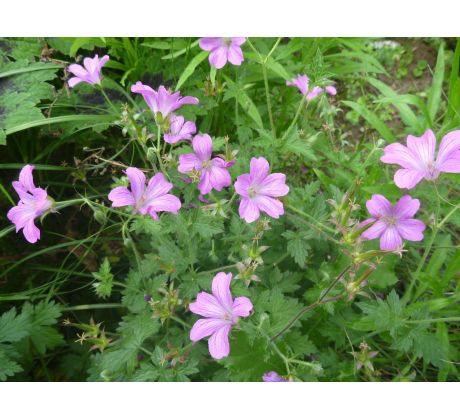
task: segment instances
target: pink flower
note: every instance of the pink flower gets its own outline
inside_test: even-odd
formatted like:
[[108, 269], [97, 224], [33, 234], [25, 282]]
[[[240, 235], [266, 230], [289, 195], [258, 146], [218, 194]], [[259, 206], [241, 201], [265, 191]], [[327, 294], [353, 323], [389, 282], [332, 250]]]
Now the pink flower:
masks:
[[252, 302], [246, 297], [240, 297], [233, 299], [230, 289], [230, 285], [232, 278], [232, 273], [219, 272], [213, 279], [212, 284], [212, 295], [205, 292], [201, 292], [197, 294], [196, 302], [189, 304], [190, 311], [203, 317], [195, 322], [190, 332], [190, 339], [195, 342], [209, 336], [208, 345], [211, 356], [216, 359], [220, 359], [228, 356], [230, 349], [228, 336], [232, 327], [237, 323], [240, 317], [248, 317], [253, 308]]
[[19, 177], [19, 181], [13, 181], [13, 186], [20, 198], [18, 205], [10, 209], [7, 215], [8, 219], [16, 226], [16, 233], [22, 228], [25, 239], [29, 242], [34, 243], [40, 239], [40, 230], [34, 225], [34, 220], [39, 217], [52, 208], [53, 202], [49, 197], [45, 189], [35, 187], [32, 172], [35, 166], [27, 165], [22, 168]]
[[202, 195], [209, 193], [213, 189], [220, 191], [224, 188], [231, 185], [231, 178], [227, 168], [228, 164], [224, 159], [217, 157], [211, 158], [213, 149], [212, 138], [207, 134], [195, 136], [192, 141], [192, 145], [194, 153], [180, 155], [178, 171], [181, 173], [187, 173], [194, 170], [200, 172], [200, 179], [198, 187]]
[[196, 131], [196, 126], [194, 122], [190, 121], [185, 121], [183, 116], [178, 115], [171, 117], [170, 122], [170, 128], [169, 133], [164, 134], [164, 139], [167, 143], [174, 144], [181, 140], [191, 140], [193, 135]]
[[298, 74], [296, 78], [295, 78], [290, 81], [286, 81], [286, 85], [289, 86], [294, 86], [298, 88], [302, 94], [302, 95], [306, 95], [308, 93], [309, 87], [309, 77], [306, 75], [302, 75]]
[[146, 85], [144, 85], [139, 81], [131, 87], [131, 91], [142, 95], [147, 104], [155, 115], [159, 112], [164, 119], [170, 114], [183, 106], [188, 104], [195, 105], [199, 103], [198, 99], [190, 96], [182, 97], [179, 92], [171, 93], [163, 86], [158, 87], [158, 92]]
[[266, 382], [287, 382], [287, 380], [274, 371], [269, 371], [271, 372], [265, 373], [262, 377], [263, 381]]
[[414, 214], [419, 210], [420, 202], [418, 199], [413, 199], [408, 195], [403, 195], [394, 207], [383, 195], [376, 194], [372, 196], [371, 200], [367, 201], [366, 206], [369, 212], [372, 217], [360, 223], [360, 228], [375, 221], [375, 223], [361, 234], [363, 238], [370, 240], [380, 237], [380, 250], [391, 250], [400, 249], [403, 243], [403, 239], [414, 241], [419, 241], [423, 240], [423, 233], [426, 225], [422, 222], [413, 218]]
[[109, 194], [108, 198], [112, 203], [112, 207], [117, 207], [134, 206], [136, 213], [145, 214], [149, 213], [154, 220], [158, 220], [157, 212], [162, 211], [173, 213], [177, 213], [181, 206], [180, 200], [176, 196], [167, 193], [173, 188], [173, 185], [167, 181], [162, 173], [158, 173], [150, 179], [146, 188], [146, 178], [143, 172], [136, 168], [127, 168], [125, 172], [130, 182], [131, 190], [125, 187], [115, 187]]
[[407, 147], [399, 143], [394, 143], [385, 147], [384, 154], [380, 160], [385, 163], [396, 164], [402, 167], [402, 169], [397, 170], [394, 176], [394, 182], [400, 188], [413, 189], [423, 178], [430, 181], [437, 179], [441, 172], [450, 173], [460, 173], [460, 130], [453, 131], [445, 135], [442, 140], [435, 160], [436, 138], [432, 130], [427, 130], [421, 137], [417, 137], [410, 135], [407, 138]]
[[200, 48], [206, 51], [210, 51], [209, 60], [210, 64], [217, 69], [221, 69], [228, 61], [233, 64], [239, 66], [244, 60], [243, 54], [241, 48], [241, 46], [247, 39], [242, 37], [228, 38], [209, 37], [207, 38], [201, 38], [199, 42]]
[[109, 55], [105, 55], [99, 60], [97, 53], [94, 58], [85, 57], [83, 62], [84, 66], [73, 64], [68, 67], [68, 71], [74, 74], [76, 76], [69, 79], [68, 84], [70, 88], [72, 88], [79, 83], [84, 82], [92, 85], [96, 84], [100, 84], [102, 76], [101, 72], [102, 68], [109, 59]]
[[287, 195], [289, 191], [289, 187], [285, 183], [286, 176], [281, 173], [274, 173], [269, 176], [269, 163], [264, 157], [252, 158], [250, 164], [250, 173], [241, 175], [237, 179], [235, 183], [235, 189], [238, 194], [242, 196], [239, 208], [239, 213], [241, 218], [245, 219], [246, 222], [250, 223], [256, 220], [260, 217], [260, 211], [263, 211], [273, 218], [277, 218], [284, 213], [284, 208], [282, 202], [274, 198]]
[[324, 89], [318, 86], [313, 87], [310, 91], [309, 80], [308, 75], [302, 75], [298, 74], [296, 78], [295, 78], [290, 81], [286, 81], [286, 86], [294, 86], [298, 88], [302, 94], [302, 95], [306, 95], [306, 99], [309, 101], [315, 98], [320, 94], [325, 91], [330, 95], [334, 96], [337, 92], [335, 86], [331, 85], [326, 86]]
[[331, 85], [329, 85], [325, 87], [325, 91], [330, 95], [335, 96], [337, 94], [337, 90], [336, 90], [335, 86]]

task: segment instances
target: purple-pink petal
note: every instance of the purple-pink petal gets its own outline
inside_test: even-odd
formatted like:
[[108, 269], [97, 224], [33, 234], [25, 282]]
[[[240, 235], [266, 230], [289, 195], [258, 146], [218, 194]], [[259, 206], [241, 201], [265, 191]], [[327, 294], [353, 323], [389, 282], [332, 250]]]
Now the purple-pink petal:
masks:
[[206, 51], [212, 51], [212, 50], [220, 47], [222, 38], [218, 37], [204, 37], [199, 40], [199, 44], [200, 48]]
[[190, 153], [188, 154], [183, 154], [179, 156], [179, 162], [178, 171], [181, 173], [186, 173], [190, 172], [194, 170], [200, 170], [201, 168], [201, 161], [194, 153]]
[[136, 202], [134, 198], [132, 193], [125, 187], [120, 186], [115, 188], [109, 193], [108, 198], [112, 203], [112, 207], [134, 206]]
[[249, 316], [253, 308], [253, 305], [249, 298], [245, 297], [239, 297], [234, 300], [232, 308], [233, 314], [240, 317], [245, 317]]
[[274, 173], [267, 176], [260, 184], [258, 191], [259, 194], [267, 195], [273, 197], [283, 196], [287, 195], [289, 191], [289, 187], [285, 183], [286, 179], [286, 175], [279, 173]]
[[[387, 227], [386, 221], [382, 220], [377, 220], [375, 223], [362, 233], [362, 237], [366, 239], [371, 240], [375, 239], [381, 236]], [[367, 222], [371, 221], [376, 219], [369, 219], [365, 222]]]
[[405, 219], [400, 221], [397, 225], [397, 229], [400, 236], [407, 240], [414, 241], [422, 241], [424, 236], [423, 233], [426, 227], [424, 223], [419, 220], [415, 219]]
[[279, 375], [278, 373], [274, 371], [272, 371], [265, 373], [262, 377], [263, 381], [266, 382], [287, 382], [287, 380]]
[[244, 57], [241, 48], [238, 46], [231, 45], [228, 49], [227, 56], [228, 56], [228, 60], [231, 64], [239, 66], [244, 61]]
[[144, 194], [145, 188], [146, 179], [145, 175], [142, 171], [137, 168], [129, 167], [125, 171], [130, 183], [131, 190], [136, 203], [140, 201], [143, 194]]
[[181, 201], [175, 196], [171, 194], [165, 194], [165, 195], [151, 199], [148, 206], [150, 211], [152, 210], [156, 212], [160, 211], [164, 211], [172, 213], [176, 215], [181, 207]]
[[223, 272], [218, 272], [214, 278], [212, 284], [212, 294], [217, 300], [220, 306], [224, 308], [229, 311], [233, 310], [232, 309], [233, 301], [230, 289], [230, 285], [232, 278], [232, 273], [227, 274]]
[[247, 223], [251, 223], [260, 218], [260, 212], [258, 206], [249, 198], [247, 198], [243, 197], [240, 203], [239, 208], [239, 213], [240, 217], [244, 219]]
[[191, 341], [195, 342], [207, 337], [215, 333], [219, 329], [226, 325], [227, 323], [219, 319], [209, 318], [201, 319], [196, 321], [192, 328], [190, 332], [190, 337]]
[[239, 176], [238, 176], [236, 182], [235, 180], [234, 187], [236, 192], [243, 197], [248, 197], [248, 190], [250, 186], [251, 182], [251, 178], [250, 174], [243, 174]]
[[402, 189], [411, 189], [415, 187], [424, 177], [424, 172], [417, 169], [400, 169], [395, 172], [394, 181], [397, 186]]
[[192, 142], [192, 146], [196, 156], [202, 161], [206, 161], [210, 159], [212, 154], [213, 148], [212, 141], [211, 137], [207, 134], [197, 135], [193, 138]]
[[269, 172], [269, 162], [263, 157], [258, 158], [252, 158], [250, 162], [250, 175], [253, 183], [260, 184], [267, 176]]
[[225, 312], [216, 297], [206, 292], [200, 292], [197, 296], [195, 302], [189, 304], [189, 310], [194, 313], [201, 316], [205, 317], [214, 318], [222, 318]]
[[392, 206], [390, 202], [383, 196], [379, 194], [373, 194], [371, 200], [366, 201], [366, 206], [371, 216], [377, 218], [381, 216], [386, 216], [390, 214]]
[[208, 341], [209, 352], [214, 359], [221, 359], [228, 356], [230, 351], [229, 340], [228, 336], [231, 328], [231, 324], [226, 324], [217, 329], [211, 336]]
[[408, 195], [403, 195], [399, 200], [393, 208], [394, 213], [396, 217], [401, 218], [412, 218], [416, 214], [420, 207], [420, 201], [417, 199], [412, 199], [412, 197]]
[[454, 173], [460, 173], [460, 130], [455, 130], [445, 135], [442, 140], [440, 145], [438, 154], [437, 159], [437, 164], [441, 172]]
[[380, 238], [380, 246], [381, 250], [394, 250], [398, 249], [402, 247], [402, 239], [396, 227], [392, 226], [388, 226], [386, 230], [382, 234]]
[[257, 197], [253, 199], [254, 203], [256, 204], [260, 211], [263, 211], [271, 217], [277, 219], [284, 214], [284, 207], [281, 201], [271, 197], [262, 195], [258, 195]]

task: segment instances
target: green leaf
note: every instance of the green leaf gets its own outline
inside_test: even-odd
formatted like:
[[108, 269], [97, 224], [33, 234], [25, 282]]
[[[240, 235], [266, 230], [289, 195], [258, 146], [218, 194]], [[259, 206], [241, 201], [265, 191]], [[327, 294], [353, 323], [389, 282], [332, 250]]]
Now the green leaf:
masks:
[[6, 134], [8, 135], [31, 128], [41, 126], [64, 123], [69, 122], [108, 122], [113, 121], [113, 116], [107, 115], [91, 115], [69, 115], [46, 118], [36, 120], [21, 124], [10, 128], [6, 130]]
[[389, 99], [390, 103], [398, 110], [402, 120], [409, 127], [418, 132], [422, 129], [418, 120], [416, 116], [409, 106], [405, 103], [397, 100], [400, 95], [387, 85], [379, 80], [369, 77], [366, 79], [369, 83], [380, 91], [382, 95]]
[[111, 272], [111, 268], [110, 263], [106, 256], [103, 262], [100, 267], [98, 272], [93, 272], [92, 274], [94, 278], [99, 281], [94, 282], [93, 287], [95, 288], [96, 294], [100, 297], [105, 299], [110, 297], [112, 291], [113, 283], [113, 279], [114, 277]]
[[30, 321], [27, 315], [23, 313], [18, 316], [16, 312], [16, 308], [12, 307], [8, 312], [4, 312], [0, 318], [0, 343], [11, 343], [16, 342], [20, 340], [29, 334]]
[[395, 140], [395, 136], [389, 127], [373, 112], [364, 106], [358, 103], [351, 101], [342, 101], [343, 104], [351, 108], [364, 118], [373, 128], [381, 134], [383, 138], [389, 142], [393, 142]]
[[308, 240], [312, 238], [312, 232], [310, 231], [301, 230], [296, 232], [292, 231], [287, 231], [282, 234], [287, 240], [287, 250], [292, 257], [293, 257], [295, 261], [301, 268], [305, 268], [305, 261], [311, 248]]
[[25, 303], [23, 309], [23, 314], [27, 314], [30, 318], [32, 325], [30, 329], [30, 339], [37, 351], [41, 354], [45, 354], [47, 350], [52, 349], [63, 343], [63, 337], [58, 332], [54, 326], [58, 321], [58, 319], [61, 315], [61, 306], [53, 302], [40, 301], [36, 306], [34, 306], [28, 302]]
[[198, 65], [208, 56], [208, 52], [206, 51], [202, 51], [194, 57], [189, 63], [182, 73], [177, 83], [176, 87], [176, 91], [180, 89], [181, 87], [186, 81], [193, 73]]
[[22, 60], [14, 62], [10, 62], [4, 65], [0, 59], [0, 73], [2, 76], [0, 79], [0, 130], [3, 130], [3, 141], [0, 142], [4, 143], [4, 136], [16, 131], [10, 131], [13, 127], [33, 121], [45, 120], [45, 117], [37, 106], [42, 100], [53, 100], [53, 87], [47, 82], [56, 78], [56, 71], [61, 66], [51, 66], [35, 63], [31, 64], [26, 60]]
[[237, 86], [231, 79], [224, 75], [224, 79], [225, 78], [230, 88], [233, 88], [234, 91], [232, 95], [227, 96], [224, 100], [228, 99], [233, 96], [237, 99], [239, 104], [242, 108], [253, 120], [256, 124], [258, 128], [263, 129], [263, 124], [262, 119], [258, 110], [256, 106], [250, 97], [246, 93], [243, 89], [238, 88]]
[[16, 373], [21, 372], [23, 369], [18, 363], [14, 361], [10, 358], [1, 350], [0, 351], [0, 381], [4, 381], [8, 378], [6, 377], [12, 376]]
[[196, 40], [187, 47], [184, 48], [180, 50], [166, 55], [160, 58], [163, 60], [167, 60], [176, 58], [184, 54], [189, 50], [198, 45], [199, 41], [200, 40]]
[[439, 109], [441, 101], [442, 91], [442, 86], [444, 78], [445, 69], [444, 46], [441, 42], [438, 52], [437, 60], [435, 70], [431, 87], [428, 94], [428, 98], [427, 105], [430, 117], [432, 121], [434, 121]]

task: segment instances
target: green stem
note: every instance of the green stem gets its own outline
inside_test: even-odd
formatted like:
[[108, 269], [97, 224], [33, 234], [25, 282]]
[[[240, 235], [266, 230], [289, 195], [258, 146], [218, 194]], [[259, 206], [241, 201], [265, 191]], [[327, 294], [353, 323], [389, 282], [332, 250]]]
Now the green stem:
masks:
[[330, 285], [317, 301], [301, 309], [286, 325], [281, 331], [271, 338], [271, 341], [274, 341], [281, 336], [290, 329], [295, 322], [299, 319], [307, 312], [313, 309], [322, 304], [339, 300], [344, 296], [342, 294], [328, 299], [325, 298], [330, 292], [343, 277], [352, 267], [352, 264], [343, 269], [342, 271]]
[[292, 206], [293, 205], [286, 204], [285, 207], [297, 213], [302, 216], [311, 221], [313, 225], [321, 227], [322, 230], [327, 231], [332, 234], [336, 234], [335, 230], [319, 222], [312, 216]]
[[448, 317], [444, 318], [438, 318], [419, 320], [406, 320], [405, 323], [414, 324], [430, 323], [445, 322], [460, 322], [460, 317]]
[[161, 126], [159, 125], [157, 125], [157, 146], [155, 150], [155, 152], [157, 157], [158, 163], [162, 173], [168, 178], [169, 178], [167, 173], [166, 172], [164, 167], [163, 164], [160, 152], [161, 146]]
[[[438, 222], [440, 207], [440, 202], [439, 193], [435, 184], [434, 183], [434, 187], [436, 194], [436, 200], [435, 219], [434, 219], [432, 232], [429, 240], [425, 248], [424, 252], [415, 272], [412, 276], [411, 281], [407, 290], [403, 297], [403, 302], [406, 303], [410, 300], [412, 293], [420, 274], [424, 266], [432, 247], [440, 226]], [[445, 223], [446, 219], [445, 217], [441, 223]], [[455, 211], [455, 207], [451, 212]]]
[[120, 308], [124, 307], [123, 304], [119, 303], [101, 303], [97, 304], [85, 304], [73, 306], [70, 306], [63, 309], [63, 311], [73, 311], [86, 310], [101, 309], [105, 309]]
[[273, 137], [276, 139], [276, 130], [273, 118], [271, 101], [268, 80], [267, 72], [265, 63], [263, 63], [262, 66], [262, 70], [264, 81], [266, 100], [267, 104], [267, 108], [269, 116], [270, 125]]
[[101, 92], [104, 97], [104, 98], [109, 105], [118, 116], [119, 112], [119, 111], [115, 106], [106, 93], [104, 89], [100, 84], [99, 87], [99, 88]]
[[225, 270], [236, 267], [236, 264], [232, 264], [230, 265], [223, 266], [210, 270], [206, 271], [202, 271], [197, 274], [201, 275], [206, 274], [210, 274], [216, 272]]
[[[281, 139], [281, 140], [285, 140], [289, 134], [290, 132], [297, 122], [298, 119], [302, 111], [304, 105], [306, 101], [306, 95], [304, 95], [302, 99], [296, 112], [295, 116], [293, 120]], [[308, 107], [308, 103], [307, 101], [307, 105]]]
[[178, 317], [174, 316], [170, 316], [170, 318], [176, 322], [177, 322], [183, 326], [187, 329], [190, 329], [190, 325]]

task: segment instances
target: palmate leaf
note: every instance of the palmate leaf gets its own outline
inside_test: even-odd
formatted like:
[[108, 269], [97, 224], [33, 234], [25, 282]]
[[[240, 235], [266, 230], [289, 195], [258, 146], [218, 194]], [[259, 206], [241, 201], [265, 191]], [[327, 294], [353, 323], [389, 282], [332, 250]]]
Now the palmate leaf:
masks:
[[223, 365], [230, 370], [231, 374], [230, 379], [234, 381], [261, 381], [263, 374], [272, 370], [280, 370], [283, 364], [276, 360], [270, 360], [270, 355], [266, 350], [268, 347], [268, 341], [264, 338], [257, 338], [252, 341], [244, 331], [232, 332], [230, 341], [231, 351], [229, 356], [222, 361]]
[[28, 302], [25, 303], [23, 309], [23, 314], [29, 317], [31, 323], [29, 340], [40, 354], [45, 354], [48, 349], [52, 349], [63, 343], [63, 336], [58, 332], [54, 326], [58, 321], [58, 319], [61, 315], [61, 306], [51, 301], [52, 302], [41, 301], [35, 306], [34, 306]]
[[17, 373], [22, 371], [23, 369], [17, 362], [13, 360], [9, 357], [7, 355], [4, 351], [0, 350], [0, 381], [4, 381], [10, 376], [12, 376]]
[[11, 343], [16, 342], [20, 340], [29, 334], [30, 324], [30, 320], [26, 313], [22, 313], [18, 316], [16, 312], [16, 308], [12, 307], [8, 312], [3, 313], [0, 319], [0, 343]]
[[114, 373], [121, 373], [123, 372], [132, 373], [138, 363], [137, 355], [144, 341], [158, 331], [160, 327], [159, 321], [152, 319], [151, 312], [143, 312], [138, 314], [125, 316], [118, 329], [119, 339], [113, 343], [110, 349], [104, 352], [102, 360], [102, 368]]
[[37, 106], [42, 100], [51, 100], [53, 97], [53, 87], [47, 82], [53, 80], [56, 76], [57, 69], [56, 66], [46, 66], [41, 63], [29, 63], [26, 59], [14, 62], [10, 62], [6, 64], [0, 64], [0, 76], [0, 130], [4, 130], [9, 135], [8, 131], [14, 127], [34, 121], [38, 121], [45, 120], [45, 117]]
[[96, 293], [99, 297], [105, 298], [110, 297], [112, 291], [113, 281], [113, 276], [111, 272], [111, 268], [110, 263], [107, 257], [106, 257], [100, 267], [98, 272], [92, 272], [93, 277], [97, 280], [93, 285]]

